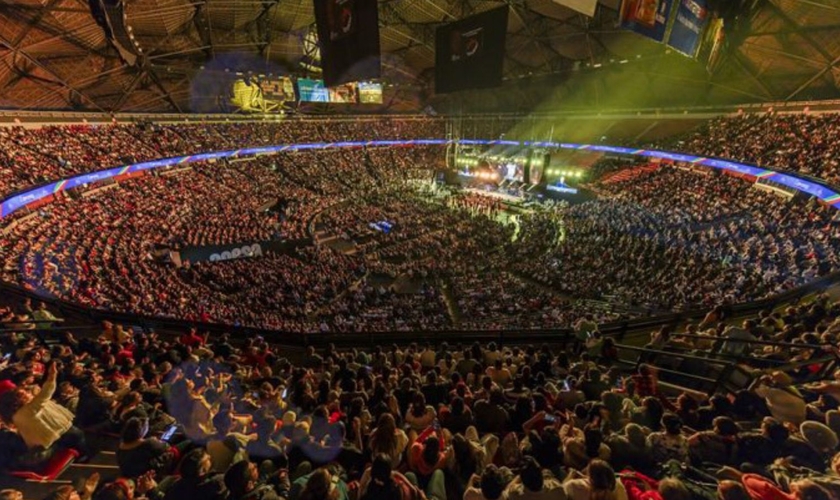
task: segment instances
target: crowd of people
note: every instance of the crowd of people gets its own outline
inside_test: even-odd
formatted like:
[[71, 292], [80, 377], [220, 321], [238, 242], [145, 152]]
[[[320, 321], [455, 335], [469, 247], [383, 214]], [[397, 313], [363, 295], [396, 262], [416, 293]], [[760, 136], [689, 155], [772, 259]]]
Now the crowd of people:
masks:
[[788, 200], [775, 193], [760, 190], [740, 179], [718, 174], [664, 167], [624, 181], [600, 185], [601, 198], [569, 208], [564, 215], [566, 238], [564, 243], [535, 262], [523, 262], [513, 267], [543, 284], [558, 286], [573, 296], [601, 298], [657, 310], [668, 310], [753, 300], [789, 290], [837, 269], [838, 219], [835, 210], [811, 201]]
[[10, 127], [0, 128], [0, 195], [4, 196], [26, 188], [78, 174], [147, 160], [216, 151], [234, 150], [252, 147], [311, 142], [331, 142], [355, 140], [440, 138], [444, 136], [444, 121], [436, 119], [399, 118], [379, 117], [375, 119], [345, 121], [337, 119], [308, 120], [300, 119], [266, 122], [158, 123], [126, 123], [42, 126], [38, 128]]
[[[3, 337], [0, 376], [0, 469], [32, 470], [61, 449], [74, 449], [82, 463], [98, 455], [91, 438], [115, 433], [119, 438], [101, 439], [116, 455], [117, 470], [110, 476], [95, 475], [78, 487], [59, 484], [46, 499], [118, 500], [199, 498], [210, 500], [509, 500], [522, 499], [691, 500], [828, 500], [840, 496], [840, 369], [821, 381], [803, 383], [812, 371], [773, 372], [734, 394], [699, 397], [696, 391], [667, 393], [660, 387], [656, 366], [645, 364], [626, 372], [609, 350], [553, 349], [549, 346], [411, 345], [348, 351], [310, 349], [294, 360], [262, 338], [207, 337], [194, 329], [172, 337], [107, 323], [94, 335], [60, 334], [60, 343], [43, 346], [26, 326], [31, 321], [62, 320], [29, 300], [0, 308], [0, 321], [12, 334]], [[835, 344], [840, 340], [840, 305], [823, 296], [809, 306], [793, 307], [782, 314], [767, 312], [743, 325], [757, 338]], [[688, 339], [660, 330], [651, 337], [651, 345], [663, 349], [688, 346], [697, 349], [736, 338], [721, 311], [714, 311], [701, 324], [687, 325]], [[740, 338], [741, 354], [783, 355]], [[5, 489], [2, 498], [17, 498], [17, 491]]]
[[[119, 477], [92, 477], [77, 491], [68, 484], [51, 493], [48, 500], [173, 500], [190, 497], [213, 500], [817, 500], [840, 499], [840, 370], [822, 374], [819, 356], [840, 355], [840, 305], [825, 297], [781, 312], [765, 311], [736, 327], [726, 315], [726, 305], [775, 295], [837, 270], [840, 218], [830, 206], [761, 190], [741, 179], [682, 166], [664, 166], [623, 181], [594, 184], [600, 198], [575, 205], [549, 204], [509, 213], [499, 200], [471, 192], [429, 188], [435, 170], [443, 164], [443, 147], [412, 147], [308, 151], [168, 169], [66, 196], [27, 214], [14, 213], [0, 238], [4, 279], [41, 294], [100, 309], [212, 323], [310, 333], [570, 327], [576, 336], [569, 346], [410, 345], [341, 352], [332, 347], [294, 357], [261, 338], [210, 337], [195, 329], [173, 337], [107, 322], [95, 336], [60, 332], [58, 343], [42, 344], [34, 325], [62, 323], [47, 307], [26, 301], [0, 305], [0, 470], [38, 468], [60, 449], [76, 449], [83, 463], [98, 455], [90, 437], [113, 433]], [[0, 192], [5, 193], [76, 173], [150, 158], [259, 145], [351, 139], [441, 137], [442, 120], [383, 119], [365, 122], [147, 124], [0, 129]], [[720, 119], [686, 142], [686, 150], [783, 166], [833, 179], [834, 116], [769, 116]], [[599, 323], [646, 312], [714, 306], [705, 319], [674, 334], [668, 327], [653, 333], [648, 346], [674, 355], [647, 360], [630, 372], [619, 361], [614, 339], [601, 337]], [[803, 368], [771, 372], [733, 394], [665, 393], [656, 368], [666, 368], [687, 386], [712, 370], [704, 356], [734, 358], [756, 369], [794, 360]], [[162, 259], [198, 247], [310, 238], [314, 244], [255, 257], [212, 262]], [[775, 142], [772, 154], [762, 150], [763, 132]], [[17, 498], [15, 490], [0, 490], [0, 499]]]
[[[218, 164], [201, 165], [119, 183], [90, 196], [69, 198], [46, 206], [35, 216], [24, 216], [5, 236], [4, 277], [32, 289], [89, 306], [135, 313], [293, 331], [326, 332], [425, 329], [500, 329], [569, 327], [589, 312], [602, 322], [644, 314], [749, 301], [782, 293], [836, 270], [840, 226], [833, 210], [812, 202], [785, 199], [731, 176], [666, 166], [628, 179], [596, 185], [600, 198], [576, 205], [545, 205], [508, 217], [498, 200], [471, 191], [430, 194], [417, 186], [428, 184], [443, 160], [441, 147], [310, 151]], [[188, 262], [179, 268], [155, 258], [156, 250], [306, 238], [315, 223], [320, 233], [350, 242], [354, 251], [347, 253], [315, 242], [319, 250], [226, 263]]]
[[722, 117], [711, 121], [685, 136], [681, 137], [673, 144], [682, 151], [705, 156], [712, 156], [745, 161], [769, 168], [780, 168], [813, 176], [834, 184], [840, 183], [840, 145], [840, 114], [835, 113], [817, 114], [794, 113], [790, 114], [766, 113], [762, 114], [743, 114]]
[[[722, 116], [704, 123], [687, 133], [665, 139], [647, 137], [635, 127], [630, 127], [630, 136], [615, 135], [625, 119], [616, 118], [612, 125], [604, 125], [603, 130], [609, 132], [609, 137], [589, 138], [590, 143], [603, 142], [615, 146], [639, 147], [677, 151], [704, 156], [724, 158], [752, 163], [768, 168], [793, 171], [819, 178], [834, 184], [840, 184], [840, 113], [786, 113], [768, 112], [764, 113], [742, 113]], [[572, 125], [559, 123], [554, 119], [540, 119], [525, 120], [512, 117], [488, 117], [462, 121], [460, 129], [462, 137], [486, 139], [543, 140], [542, 134], [553, 128], [555, 140], [568, 140], [568, 136], [578, 136]], [[594, 179], [599, 172], [610, 171], [615, 164], [606, 160], [589, 176]], [[571, 122], [579, 125], [583, 120]]]
[[[24, 217], [3, 239], [11, 251], [4, 255], [4, 277], [34, 290], [91, 307], [169, 317], [299, 331], [318, 331], [324, 328], [318, 316], [327, 305], [335, 311], [335, 324], [349, 321], [349, 317], [370, 315], [372, 323], [381, 323], [380, 330], [395, 325], [405, 304], [391, 311], [385, 319], [367, 309], [379, 309], [384, 295], [365, 285], [358, 293], [345, 293], [366, 274], [363, 260], [324, 248], [304, 248], [290, 254], [239, 261], [215, 262], [183, 262], [181, 268], [155, 257], [159, 249], [175, 251], [192, 247], [297, 239], [309, 236], [309, 224], [317, 214], [355, 190], [365, 193], [380, 184], [395, 183], [411, 169], [402, 170], [392, 163], [394, 153], [386, 150], [357, 150], [337, 152], [311, 152], [218, 164], [207, 164], [145, 177], [106, 188], [92, 196], [66, 199], [47, 206], [36, 217]], [[436, 157], [426, 147], [404, 151], [401, 161], [434, 162]], [[404, 302], [409, 298], [395, 297], [385, 302]], [[266, 210], [266, 206], [283, 205], [280, 211]], [[353, 328], [363, 328], [362, 320]], [[343, 304], [332, 304], [343, 297]]]

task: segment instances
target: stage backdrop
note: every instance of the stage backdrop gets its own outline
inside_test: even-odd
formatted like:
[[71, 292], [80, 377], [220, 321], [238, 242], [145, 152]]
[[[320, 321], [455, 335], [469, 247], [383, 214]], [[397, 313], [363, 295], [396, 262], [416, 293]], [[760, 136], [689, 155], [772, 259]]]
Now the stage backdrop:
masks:
[[503, 66], [509, 7], [505, 6], [480, 13], [440, 27], [436, 28], [435, 83], [435, 93], [444, 93], [468, 89], [489, 88], [500, 86], [502, 81]]
[[328, 88], [344, 83], [380, 78], [380, 43], [377, 4], [377, 0], [314, 0], [314, 9], [317, 27], [324, 81]]

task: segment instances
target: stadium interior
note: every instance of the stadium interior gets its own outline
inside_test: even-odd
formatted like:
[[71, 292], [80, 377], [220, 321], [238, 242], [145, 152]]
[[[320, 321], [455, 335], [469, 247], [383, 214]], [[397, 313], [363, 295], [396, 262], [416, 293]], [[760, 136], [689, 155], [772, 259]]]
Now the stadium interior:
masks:
[[0, 0], [0, 500], [840, 500], [840, 1], [823, 0]]

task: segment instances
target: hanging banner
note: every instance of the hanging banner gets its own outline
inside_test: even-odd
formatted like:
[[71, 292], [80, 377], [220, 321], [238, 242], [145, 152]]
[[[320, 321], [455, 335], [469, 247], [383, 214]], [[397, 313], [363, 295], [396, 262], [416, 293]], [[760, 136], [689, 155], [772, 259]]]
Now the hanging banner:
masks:
[[713, 73], [721, 59], [722, 50], [725, 40], [724, 19], [713, 16], [704, 34], [700, 48], [698, 58], [701, 62], [705, 62], [707, 70]]
[[435, 28], [435, 92], [439, 94], [469, 89], [490, 88], [500, 86], [502, 82], [506, 35], [507, 31], [509, 7], [506, 5]]
[[344, 83], [379, 78], [381, 73], [380, 62], [381, 56], [377, 0], [314, 0], [314, 8], [324, 80], [327, 87], [332, 87]]
[[630, 30], [659, 42], [663, 43], [674, 0], [623, 0], [620, 20], [622, 28]]
[[683, 54], [693, 58], [697, 55], [700, 46], [700, 42], [709, 19], [709, 12], [706, 4], [706, 0], [681, 0], [677, 9], [676, 18], [668, 41], [668, 45]]

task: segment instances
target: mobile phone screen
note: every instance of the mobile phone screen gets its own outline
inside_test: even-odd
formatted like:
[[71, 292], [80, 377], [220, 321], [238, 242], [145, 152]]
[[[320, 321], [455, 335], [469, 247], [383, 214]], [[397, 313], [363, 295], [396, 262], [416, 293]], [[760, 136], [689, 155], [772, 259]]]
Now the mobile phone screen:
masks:
[[168, 427], [164, 433], [161, 438], [162, 441], [167, 442], [172, 439], [177, 429], [177, 426], [173, 424]]

